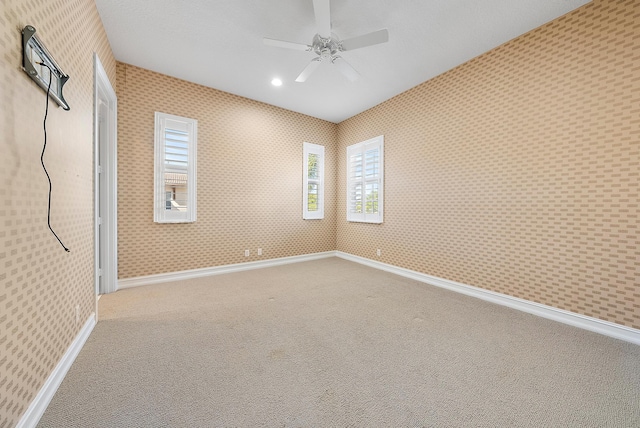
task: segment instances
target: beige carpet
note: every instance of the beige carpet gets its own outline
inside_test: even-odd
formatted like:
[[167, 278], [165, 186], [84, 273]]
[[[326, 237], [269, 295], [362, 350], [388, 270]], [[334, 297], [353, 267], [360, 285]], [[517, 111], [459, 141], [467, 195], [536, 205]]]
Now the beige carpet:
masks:
[[529, 315], [336, 258], [328, 259], [119, 291], [100, 299], [100, 320], [40, 422], [41, 427], [443, 427], [640, 427], [640, 347]]

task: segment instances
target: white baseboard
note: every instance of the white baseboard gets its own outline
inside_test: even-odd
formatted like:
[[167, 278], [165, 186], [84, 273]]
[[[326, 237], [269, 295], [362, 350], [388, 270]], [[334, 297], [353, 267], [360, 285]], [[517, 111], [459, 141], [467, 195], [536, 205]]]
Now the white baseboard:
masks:
[[521, 311], [622, 340], [640, 345], [640, 330], [541, 304], [480, 288], [440, 278], [339, 251], [326, 252], [229, 265], [124, 279], [119, 280], [118, 287], [120, 289], [208, 276], [242, 271], [326, 258], [335, 256], [405, 277], [460, 293]]
[[[332, 257], [334, 256], [435, 286], [453, 291], [576, 327], [640, 345], [640, 330], [635, 329], [583, 315], [468, 285], [428, 275], [418, 272], [338, 251], [326, 252], [244, 263], [125, 279], [119, 281], [119, 288], [127, 288], [160, 283], [249, 270]], [[30, 428], [36, 426], [54, 395], [96, 324], [96, 315], [94, 312], [86, 322], [18, 423], [16, 428]]]
[[39, 421], [70, 368], [92, 331], [96, 324], [96, 320], [95, 313], [92, 313], [74, 340], [44, 384], [18, 423], [16, 428], [27, 428], [36, 427]]
[[503, 294], [432, 276], [365, 258], [338, 251], [335, 255], [343, 259], [355, 262], [415, 280], [508, 307], [583, 329], [640, 345], [640, 330], [635, 329], [614, 323], [556, 308]]
[[118, 281], [118, 289], [123, 289], [141, 286], [189, 279], [229, 273], [270, 267], [287, 264], [314, 260], [336, 256], [336, 251], [326, 251], [328, 252], [315, 253], [303, 255], [272, 259], [242, 263], [190, 270], [122, 279]]

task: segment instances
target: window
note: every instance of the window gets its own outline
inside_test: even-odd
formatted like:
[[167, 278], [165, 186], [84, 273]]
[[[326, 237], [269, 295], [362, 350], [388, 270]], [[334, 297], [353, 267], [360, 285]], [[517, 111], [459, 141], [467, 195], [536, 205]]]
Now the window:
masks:
[[160, 223], [179, 223], [196, 221], [196, 157], [197, 135], [197, 120], [156, 112], [155, 119], [155, 188], [154, 221]]
[[303, 219], [324, 219], [324, 146], [303, 142]]
[[383, 181], [384, 169], [383, 156], [384, 136], [379, 136], [372, 139], [356, 144], [347, 147], [347, 221], [354, 222], [383, 223]]

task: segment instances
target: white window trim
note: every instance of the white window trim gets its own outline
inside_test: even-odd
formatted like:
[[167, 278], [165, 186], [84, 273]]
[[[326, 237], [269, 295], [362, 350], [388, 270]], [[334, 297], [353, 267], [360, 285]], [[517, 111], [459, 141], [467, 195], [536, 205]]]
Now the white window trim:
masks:
[[[155, 178], [154, 183], [154, 221], [158, 223], [187, 223], [196, 221], [197, 205], [196, 197], [197, 193], [196, 187], [197, 183], [197, 120], [163, 113], [155, 112], [155, 128], [154, 151], [155, 156], [154, 169]], [[187, 132], [189, 136], [188, 148], [187, 185], [187, 209], [183, 211], [166, 210], [165, 196], [165, 129], [172, 126]]]
[[[305, 142], [303, 144], [303, 219], [307, 220], [320, 219], [324, 219], [324, 170], [325, 150], [324, 146]], [[318, 211], [308, 211], [308, 187], [310, 183], [318, 183]], [[308, 158], [310, 154], [316, 154], [318, 157], [318, 163], [319, 177], [316, 181], [308, 178]]]
[[[346, 162], [347, 172], [346, 207], [347, 221], [352, 222], [374, 223], [378, 224], [383, 223], [384, 185], [384, 136], [381, 135], [376, 137], [347, 147], [347, 157]], [[374, 214], [367, 214], [363, 208], [363, 213], [352, 213], [350, 208], [351, 202], [351, 191], [352, 187], [355, 182], [360, 182], [364, 188], [366, 183], [376, 182], [378, 185], [378, 213]], [[365, 161], [365, 152], [373, 148], [379, 148], [379, 164], [378, 175], [374, 177], [366, 178], [364, 172], [366, 168]], [[351, 164], [350, 160], [351, 156], [359, 153], [363, 156], [363, 170], [362, 179], [356, 180], [352, 179], [350, 170]], [[363, 207], [365, 203], [364, 190], [363, 191], [362, 200]]]

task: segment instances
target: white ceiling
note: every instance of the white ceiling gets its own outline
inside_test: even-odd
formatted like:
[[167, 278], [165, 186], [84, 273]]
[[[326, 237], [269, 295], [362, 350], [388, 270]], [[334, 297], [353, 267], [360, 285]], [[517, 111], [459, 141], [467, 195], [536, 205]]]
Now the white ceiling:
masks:
[[[336, 123], [355, 115], [589, 2], [583, 0], [331, 0], [332, 31], [342, 40], [384, 28], [389, 30], [389, 42], [342, 53], [342, 57], [360, 73], [360, 79], [351, 83], [331, 63], [323, 63], [304, 84], [293, 81], [316, 54], [263, 45], [263, 36], [310, 45], [316, 30], [312, 0], [95, 0], [116, 60]], [[269, 84], [274, 77], [280, 77], [285, 83], [278, 88]]]

